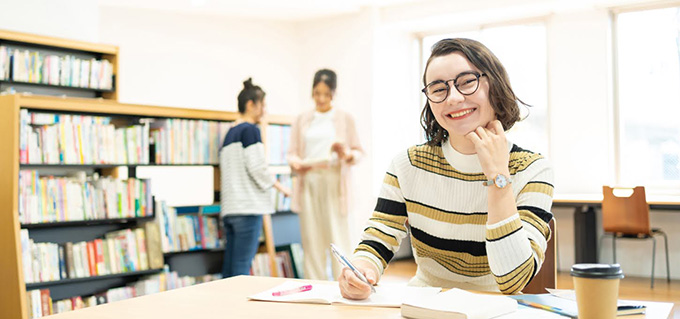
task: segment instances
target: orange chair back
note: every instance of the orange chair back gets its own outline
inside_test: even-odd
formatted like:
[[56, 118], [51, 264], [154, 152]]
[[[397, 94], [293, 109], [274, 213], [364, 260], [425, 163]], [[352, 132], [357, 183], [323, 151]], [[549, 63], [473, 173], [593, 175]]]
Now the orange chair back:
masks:
[[651, 235], [649, 216], [649, 207], [646, 201], [645, 189], [641, 186], [635, 187], [630, 197], [618, 197], [613, 194], [614, 189], [607, 186], [603, 186], [602, 219], [603, 227], [605, 232], [632, 235]]
[[556, 288], [556, 271], [557, 267], [556, 262], [556, 236], [557, 236], [555, 224], [555, 220], [554, 218], [550, 220], [549, 225], [552, 234], [547, 244], [544, 260], [540, 270], [524, 288], [521, 292], [532, 294], [540, 294], [548, 292], [544, 288]]

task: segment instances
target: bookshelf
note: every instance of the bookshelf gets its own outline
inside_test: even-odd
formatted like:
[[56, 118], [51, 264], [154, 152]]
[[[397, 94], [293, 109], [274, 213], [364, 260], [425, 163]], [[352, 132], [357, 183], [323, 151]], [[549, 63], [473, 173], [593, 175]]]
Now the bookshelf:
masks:
[[[118, 86], [118, 63], [119, 47], [112, 45], [91, 43], [87, 42], [32, 34], [4, 30], [0, 30], [0, 46], [24, 51], [39, 52], [45, 55], [50, 55], [62, 57], [67, 56], [89, 61], [93, 59], [99, 61], [108, 61], [112, 76], [110, 89], [102, 89], [87, 87], [40, 83], [16, 80], [16, 75], [5, 79], [0, 73], [0, 91], [12, 86], [16, 88], [17, 92], [27, 91], [32, 92], [37, 91], [41, 94], [91, 97], [107, 99], [115, 101], [118, 97], [116, 90]], [[0, 60], [0, 66], [4, 65]]]
[[[47, 283], [26, 284], [24, 279], [21, 252], [20, 231], [21, 227], [50, 232], [54, 228], [75, 228], [108, 226], [131, 222], [139, 220], [129, 218], [62, 222], [60, 223], [30, 225], [22, 226], [19, 221], [18, 208], [18, 181], [19, 171], [23, 169], [37, 169], [46, 167], [50, 169], [90, 169], [113, 170], [119, 165], [102, 165], [20, 164], [19, 155], [20, 123], [20, 110], [25, 109], [33, 111], [56, 113], [159, 118], [172, 118], [217, 121], [234, 121], [237, 117], [236, 113], [118, 103], [112, 100], [44, 96], [20, 94], [0, 96], [0, 133], [4, 137], [0, 147], [0, 182], [0, 246], [0, 271], [3, 275], [3, 284], [0, 288], [0, 307], [12, 318], [29, 318], [25, 308], [27, 288], [41, 287]], [[49, 283], [55, 285], [77, 284], [95, 280], [109, 280], [119, 277], [142, 275], [136, 272], [86, 278], [75, 278]], [[272, 223], [270, 217], [266, 216], [264, 225], [265, 249], [271, 257], [275, 254], [274, 242], [272, 236]], [[277, 117], [275, 123], [287, 124], [285, 117]], [[154, 164], [121, 164], [130, 167]], [[272, 274], [277, 274], [272, 262]], [[266, 141], [265, 134], [262, 139]], [[216, 171], [218, 166], [213, 166]]]

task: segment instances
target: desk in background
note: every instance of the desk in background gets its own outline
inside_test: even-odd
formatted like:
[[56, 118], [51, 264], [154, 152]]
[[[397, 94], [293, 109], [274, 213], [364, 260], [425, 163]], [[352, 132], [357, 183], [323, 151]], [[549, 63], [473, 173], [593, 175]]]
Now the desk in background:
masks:
[[[555, 194], [553, 201], [553, 207], [569, 207], [574, 208], [574, 229], [575, 263], [597, 263], [597, 240], [598, 228], [595, 209], [601, 208], [603, 198], [603, 194]], [[680, 196], [648, 196], [647, 201], [651, 210], [680, 210]]]
[[[272, 288], [290, 279], [284, 278], [240, 276], [150, 295], [51, 316], [50, 319], [128, 319], [147, 318], [174, 319], [251, 318], [261, 318], [294, 319], [317, 318], [329, 319], [342, 318], [401, 318], [400, 308], [388, 308], [291, 303], [248, 301], [247, 296]], [[647, 318], [667, 318], [673, 306], [671, 303], [644, 302], [647, 306]], [[645, 318], [645, 316], [625, 316], [626, 319]], [[308, 280], [300, 280], [309, 283], [319, 282]]]

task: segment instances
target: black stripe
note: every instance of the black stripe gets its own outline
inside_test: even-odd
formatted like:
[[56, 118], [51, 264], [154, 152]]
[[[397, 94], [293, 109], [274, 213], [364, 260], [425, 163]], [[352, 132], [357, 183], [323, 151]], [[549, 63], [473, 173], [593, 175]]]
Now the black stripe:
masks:
[[489, 242], [493, 242], [501, 240], [523, 229], [523, 226], [521, 226], [513, 231], [500, 237], [496, 239], [491, 239], [487, 238], [485, 239]]
[[463, 215], [486, 215], [489, 213], [485, 212], [474, 212], [468, 213], [452, 211], [447, 211], [427, 204], [405, 198], [405, 202], [421, 205], [428, 208], [443, 212], [445, 213]]
[[483, 256], [487, 256], [485, 242], [467, 241], [462, 240], [446, 239], [440, 238], [429, 234], [417, 228], [416, 229], [412, 224], [411, 229], [412, 236], [416, 239], [431, 247], [438, 249], [455, 252], [467, 253], [471, 255], [479, 257]]
[[386, 172], [386, 174], [391, 176], [398, 180], [398, 177], [395, 175], [389, 172]]
[[383, 198], [378, 198], [376, 206], [375, 211], [391, 215], [402, 216], [407, 216], [406, 212], [407, 212], [406, 204], [404, 203], [391, 200]]
[[525, 210], [529, 211], [538, 217], [546, 223], [550, 223], [549, 222], [553, 217], [552, 213], [546, 211], [538, 207], [532, 206], [518, 206], [517, 208], [518, 212], [520, 210]]
[[527, 183], [527, 185], [530, 184], [544, 184], [549, 186], [553, 188], [554, 188], [554, 185], [551, 184], [547, 182], [541, 181], [531, 181]]
[[369, 229], [373, 229], [385, 235], [386, 236], [393, 238], [396, 240], [396, 237], [390, 234], [386, 233], [383, 231], [375, 227], [371, 226], [364, 228], [364, 232], [365, 232]]
[[[444, 171], [458, 174], [464, 176], [475, 177], [479, 176], [483, 176], [483, 173], [464, 173], [457, 170], [453, 168], [450, 164], [446, 163], [447, 164], [436, 161], [434, 161], [442, 166], [437, 166], [427, 163], [426, 163], [421, 160], [412, 159], [414, 160], [414, 161], [422, 164], [423, 165], [428, 166], [432, 168], [436, 168]], [[420, 156], [416, 155], [415, 157], [423, 158], [424, 157]], [[451, 169], [447, 168], [446, 166], [450, 167]]]
[[376, 251], [377, 251], [381, 258], [387, 263], [393, 258], [394, 255], [395, 254], [382, 244], [376, 241], [370, 240], [363, 240], [359, 245], [363, 244], [368, 246], [372, 248]]

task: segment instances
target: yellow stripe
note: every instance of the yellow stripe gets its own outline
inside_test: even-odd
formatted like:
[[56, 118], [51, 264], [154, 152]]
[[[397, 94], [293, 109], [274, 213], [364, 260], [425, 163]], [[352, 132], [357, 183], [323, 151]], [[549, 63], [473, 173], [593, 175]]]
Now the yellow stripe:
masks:
[[510, 152], [509, 170], [511, 175], [515, 175], [516, 173], [525, 170], [529, 166], [535, 162], [535, 161], [543, 158], [542, 154], [528, 152], [523, 151], [523, 152]]
[[450, 224], [465, 225], [463, 224], [485, 225], [487, 220], [487, 214], [468, 214], [447, 212], [431, 207], [426, 206], [415, 202], [407, 201], [406, 205], [408, 213], [413, 213], [421, 215], [431, 219]]
[[392, 246], [398, 246], [398, 243], [396, 237], [384, 233], [374, 228], [369, 227], [363, 232], [366, 234], [376, 237], [386, 243]]
[[519, 219], [515, 219], [510, 222], [498, 227], [486, 230], [486, 234], [487, 240], [493, 241], [501, 238], [513, 232], [522, 227], [521, 220]]
[[511, 294], [516, 292], [522, 289], [530, 279], [533, 272], [534, 267], [533, 256], [532, 256], [508, 274], [501, 276], [495, 276], [497, 282], [501, 291], [505, 294]]
[[520, 194], [529, 193], [529, 192], [542, 193], [552, 197], [553, 195], [554, 188], [551, 186], [547, 184], [543, 183], [528, 183], [520, 192]]
[[389, 174], [386, 174], [383, 182], [386, 184], [390, 185], [397, 188], [400, 188], [400, 186], [397, 178]]
[[375, 249], [365, 244], [359, 244], [355, 251], [365, 251], [375, 256], [381, 261], [383, 269], [387, 267], [387, 263]]
[[530, 239], [529, 239], [532, 250], [536, 253], [540, 262], [539, 264], [542, 264], [544, 260], [545, 256], [543, 251], [539, 245], [534, 241]]
[[547, 241], [550, 237], [550, 230], [548, 224], [531, 212], [527, 210], [519, 210], [518, 212], [522, 221], [526, 222], [530, 224], [540, 231], [541, 233]]
[[417, 255], [420, 258], [430, 258], [444, 267], [451, 272], [454, 273], [470, 277], [480, 277], [490, 274], [490, 269], [488, 265], [488, 261], [487, 256], [474, 256], [466, 253], [454, 252], [433, 248], [412, 237], [411, 238], [412, 243]]
[[448, 163], [444, 157], [441, 147], [434, 147], [426, 145], [411, 147], [408, 152], [410, 161], [413, 166], [436, 174], [454, 178], [461, 180], [472, 181], [485, 181], [486, 179], [485, 175], [481, 173], [470, 174], [461, 172], [455, 169]]
[[374, 211], [370, 219], [375, 221], [400, 230], [406, 231], [405, 224], [408, 217], [404, 216], [392, 215], [376, 211]]

